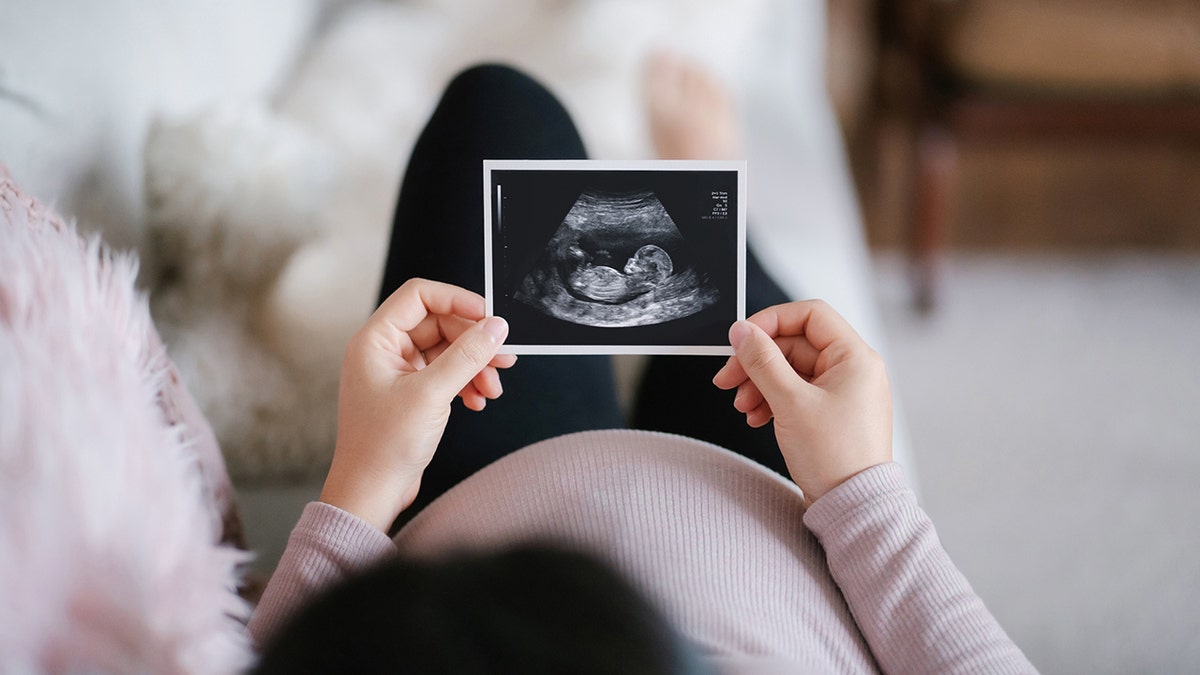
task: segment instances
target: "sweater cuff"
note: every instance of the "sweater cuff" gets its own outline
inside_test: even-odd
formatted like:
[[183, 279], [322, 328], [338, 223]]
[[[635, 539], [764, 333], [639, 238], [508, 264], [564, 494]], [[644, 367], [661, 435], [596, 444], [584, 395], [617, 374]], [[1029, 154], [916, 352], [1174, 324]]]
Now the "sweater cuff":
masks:
[[343, 570], [360, 570], [373, 564], [385, 556], [396, 553], [395, 546], [391, 539], [383, 532], [354, 515], [337, 507], [315, 500], [306, 505], [299, 521], [291, 534], [291, 538], [310, 543], [329, 552], [334, 552]]
[[386, 534], [348, 512], [320, 502], [312, 502], [306, 506], [298, 523], [293, 529], [286, 549], [260, 600], [248, 625], [249, 632], [257, 648], [261, 650], [304, 604], [318, 593], [395, 552], [395, 546]]
[[819, 538], [839, 523], [859, 510], [890, 497], [900, 497], [906, 495], [915, 501], [915, 496], [907, 485], [901, 466], [893, 461], [871, 467], [862, 471], [827, 493], [808, 507], [804, 515], [803, 520], [807, 528]]

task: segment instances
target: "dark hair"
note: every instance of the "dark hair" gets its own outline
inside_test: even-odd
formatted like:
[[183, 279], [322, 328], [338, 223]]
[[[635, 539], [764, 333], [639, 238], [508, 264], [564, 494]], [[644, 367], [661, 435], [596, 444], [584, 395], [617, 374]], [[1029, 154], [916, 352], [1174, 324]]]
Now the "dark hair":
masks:
[[257, 673], [354, 673], [381, 672], [478, 674], [489, 673], [693, 673], [700, 669], [694, 655], [663, 618], [632, 586], [607, 566], [586, 555], [544, 545], [527, 545], [491, 554], [460, 554], [433, 561], [396, 560], [349, 580], [312, 602], [269, 644], [258, 667]]

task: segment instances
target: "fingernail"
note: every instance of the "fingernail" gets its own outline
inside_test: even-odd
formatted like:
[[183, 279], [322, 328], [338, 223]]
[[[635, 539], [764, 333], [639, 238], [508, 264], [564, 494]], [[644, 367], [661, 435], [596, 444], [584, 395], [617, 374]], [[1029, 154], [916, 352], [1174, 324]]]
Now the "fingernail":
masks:
[[493, 316], [486, 319], [484, 325], [484, 330], [493, 337], [497, 343], [502, 343], [508, 333], [509, 329], [507, 322], [502, 318], [498, 316]]
[[751, 334], [751, 329], [746, 321], [738, 321], [732, 325], [729, 331], [729, 338], [731, 346], [735, 349], [739, 348], [740, 344]]

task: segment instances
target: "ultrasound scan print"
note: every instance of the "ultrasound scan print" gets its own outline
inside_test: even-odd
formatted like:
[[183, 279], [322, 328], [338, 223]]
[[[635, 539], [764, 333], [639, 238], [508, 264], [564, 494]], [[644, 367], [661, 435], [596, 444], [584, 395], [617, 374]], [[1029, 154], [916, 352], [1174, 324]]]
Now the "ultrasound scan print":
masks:
[[716, 303], [721, 294], [704, 273], [687, 262], [686, 243], [675, 223], [654, 192], [607, 193], [589, 189], [579, 196], [532, 269], [517, 288], [514, 297], [548, 315], [568, 322], [595, 327], [625, 327], [657, 324], [692, 315]]

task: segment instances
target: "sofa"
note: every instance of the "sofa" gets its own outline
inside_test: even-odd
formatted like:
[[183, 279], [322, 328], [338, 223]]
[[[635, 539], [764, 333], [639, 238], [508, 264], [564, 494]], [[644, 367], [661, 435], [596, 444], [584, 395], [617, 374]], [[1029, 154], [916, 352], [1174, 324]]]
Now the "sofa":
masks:
[[[256, 570], [269, 573], [304, 502], [315, 497], [331, 452], [337, 372], [342, 342], [370, 310], [394, 195], [405, 156], [441, 85], [456, 69], [482, 59], [511, 61], [551, 85], [575, 117], [594, 158], [638, 158], [650, 155], [635, 85], [640, 61], [650, 46], [668, 46], [702, 61], [735, 89], [748, 142], [750, 239], [766, 268], [793, 297], [824, 297], [886, 355], [887, 348], [872, 287], [870, 257], [839, 131], [825, 88], [825, 13], [823, 3], [759, 0], [734, 6], [718, 2], [513, 3], [361, 2], [306, 0], [167, 6], [145, 0], [122, 0], [99, 9], [81, 9], [66, 0], [49, 0], [19, 11], [6, 7], [0, 30], [0, 155], [19, 182], [115, 244], [140, 253], [156, 320], [172, 358], [216, 433], [236, 488], [248, 543], [257, 554]], [[896, 457], [916, 482], [916, 466], [897, 404]], [[620, 384], [627, 393], [640, 365], [635, 357], [617, 363]]]

